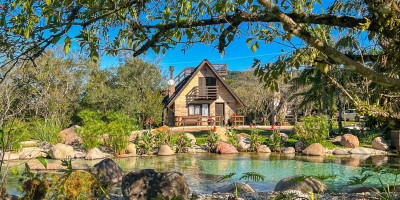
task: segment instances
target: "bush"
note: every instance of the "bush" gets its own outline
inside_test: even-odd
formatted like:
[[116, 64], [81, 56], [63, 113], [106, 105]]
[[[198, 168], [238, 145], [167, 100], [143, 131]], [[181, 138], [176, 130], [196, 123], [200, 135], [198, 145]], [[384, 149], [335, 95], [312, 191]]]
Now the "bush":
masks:
[[42, 142], [48, 142], [52, 144], [60, 143], [61, 139], [60, 132], [63, 128], [54, 120], [47, 120], [47, 121], [40, 119], [36, 118], [31, 121], [32, 127], [31, 134], [32, 132], [32, 139], [41, 141]]
[[238, 142], [238, 138], [236, 134], [236, 130], [232, 127], [230, 130], [226, 130], [225, 136], [226, 135], [228, 139], [227, 142], [228, 143], [236, 147], [237, 149]]
[[209, 152], [216, 152], [216, 151], [219, 141], [220, 140], [218, 135], [212, 130], [209, 131], [208, 140], [208, 144]]
[[184, 133], [180, 133], [178, 136], [176, 143], [177, 147], [178, 153], [185, 152], [187, 151], [187, 147], [190, 147], [191, 145], [192, 140], [187, 137], [186, 137]]
[[0, 138], [0, 145], [3, 146], [3, 141], [6, 148], [6, 150], [10, 150], [14, 151], [19, 150], [21, 146], [20, 143], [22, 141], [26, 138], [27, 138], [28, 134], [26, 134], [28, 129], [28, 124], [21, 120], [17, 119], [9, 121], [8, 122], [5, 126], [4, 129], [0, 129], [0, 136], [2, 140]]
[[250, 149], [253, 151], [257, 151], [259, 144], [260, 146], [259, 135], [259, 130], [255, 128], [251, 128], [250, 141], [250, 145], [251, 145]]
[[83, 141], [83, 145], [84, 145], [86, 149], [90, 149], [94, 148], [99, 147], [101, 143], [99, 138], [102, 137], [105, 132], [107, 124], [102, 120], [102, 116], [99, 112], [95, 112], [88, 110], [83, 110], [77, 114], [82, 120], [83, 124], [80, 129], [78, 127], [77, 132], [82, 139]]
[[109, 135], [109, 140], [114, 150], [115, 154], [119, 155], [125, 153], [125, 150], [129, 142], [130, 133], [136, 128], [134, 124], [135, 124], [135, 121], [127, 115], [117, 112], [109, 112], [106, 114], [107, 120], [109, 122], [107, 125], [107, 131]]
[[311, 116], [303, 117], [301, 118], [302, 124], [296, 124], [292, 131], [299, 139], [303, 140], [304, 144], [307, 146], [312, 144], [313, 143], [321, 143], [325, 140], [329, 133], [329, 119], [327, 116], [321, 115], [319, 116]]

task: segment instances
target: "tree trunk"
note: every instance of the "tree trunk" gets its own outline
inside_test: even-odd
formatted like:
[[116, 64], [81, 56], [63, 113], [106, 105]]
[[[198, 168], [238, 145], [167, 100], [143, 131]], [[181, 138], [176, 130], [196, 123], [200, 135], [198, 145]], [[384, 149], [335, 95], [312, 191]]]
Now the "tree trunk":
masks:
[[339, 131], [342, 131], [343, 130], [342, 119], [342, 112], [343, 112], [342, 108], [342, 104], [340, 96], [340, 92], [338, 88], [336, 86], [337, 100], [337, 105], [339, 114], [337, 119], [338, 121], [338, 125]]

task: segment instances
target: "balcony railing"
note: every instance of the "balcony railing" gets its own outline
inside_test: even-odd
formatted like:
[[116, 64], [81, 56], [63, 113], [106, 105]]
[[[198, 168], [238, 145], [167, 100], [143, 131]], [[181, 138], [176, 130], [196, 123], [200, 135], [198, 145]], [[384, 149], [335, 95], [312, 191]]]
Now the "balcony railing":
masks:
[[212, 64], [212, 65], [219, 74], [220, 76], [224, 77], [228, 75], [227, 70], [227, 64]]
[[194, 88], [194, 93], [195, 99], [217, 99], [218, 95], [218, 86], [197, 86], [195, 87]]

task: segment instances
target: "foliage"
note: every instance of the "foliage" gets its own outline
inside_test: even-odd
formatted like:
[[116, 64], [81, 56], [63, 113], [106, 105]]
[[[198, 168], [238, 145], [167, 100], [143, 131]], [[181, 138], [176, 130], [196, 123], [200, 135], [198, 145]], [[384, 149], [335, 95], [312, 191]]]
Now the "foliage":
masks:
[[239, 139], [236, 134], [238, 132], [233, 128], [235, 127], [233, 127], [232, 126], [230, 130], [226, 130], [225, 136], [226, 135], [228, 139], [227, 142], [228, 143], [236, 147], [237, 148], [238, 143], [238, 139]]
[[191, 145], [192, 140], [187, 137], [186, 137], [184, 133], [180, 133], [178, 136], [176, 143], [178, 152], [179, 153], [187, 151], [187, 147], [190, 147]]
[[106, 114], [107, 120], [109, 122], [107, 125], [107, 130], [109, 137], [110, 142], [113, 147], [114, 151], [117, 155], [124, 153], [124, 152], [126, 148], [129, 143], [129, 139], [131, 132], [132, 131], [136, 129], [136, 125], [135, 127], [136, 122], [131, 118], [127, 115], [119, 112], [113, 112], [111, 111]]
[[251, 151], [257, 151], [258, 147], [260, 146], [259, 135], [259, 130], [255, 128], [251, 128], [250, 141], [251, 148], [250, 146]]
[[272, 151], [275, 151], [280, 152], [281, 150], [282, 144], [283, 146], [282, 139], [280, 133], [280, 127], [276, 128], [276, 127], [272, 125], [271, 128], [273, 131], [272, 136], [269, 140], [268, 144], [271, 148]]
[[300, 140], [301, 138], [306, 146], [313, 144], [311, 143], [321, 143], [325, 140], [329, 133], [329, 121], [328, 117], [323, 115], [318, 115], [320, 116], [311, 116], [303, 117], [301, 118], [302, 124], [296, 124], [293, 130], [295, 135], [297, 135]]
[[10, 151], [8, 150], [16, 151], [20, 149], [21, 147], [20, 143], [22, 140], [27, 138], [28, 134], [27, 135], [28, 128], [28, 124], [18, 119], [8, 121], [5, 125], [3, 129], [0, 129], [0, 135], [1, 139], [0, 141], [0, 145], [5, 148], [3, 151]]
[[218, 144], [220, 139], [219, 140], [219, 135], [217, 134], [212, 130], [210, 130], [208, 136], [208, 143], [207, 143], [209, 150], [209, 152], [216, 152]]
[[161, 131], [157, 131], [154, 138], [155, 144], [156, 146], [160, 147], [162, 145], [170, 145], [171, 141], [171, 135], [169, 130], [165, 131], [165, 130]]
[[31, 131], [32, 135], [32, 139], [41, 141], [42, 142], [48, 142], [52, 144], [55, 144], [61, 141], [60, 134], [59, 134], [62, 129], [60, 125], [54, 120], [48, 120], [46, 121], [38, 118], [34, 118], [31, 123], [32, 125], [32, 129]]
[[246, 182], [239, 187], [237, 184], [237, 182], [233, 180], [233, 176], [236, 175], [236, 172], [232, 172], [232, 173], [223, 176], [219, 178], [218, 182], [220, 182], [224, 180], [228, 180], [228, 178], [231, 182], [231, 184], [235, 191], [235, 198], [238, 198], [238, 192], [242, 190], [242, 189], [249, 181], [258, 182], [264, 181], [265, 177], [261, 174], [259, 174], [255, 172], [248, 172], [242, 173], [242, 176], [238, 179], [241, 180], [245, 180]]
[[142, 143], [139, 143], [140, 150], [142, 154], [149, 154], [151, 153], [153, 149], [154, 142], [153, 133], [152, 135], [151, 131], [144, 131], [141, 135], [141, 139]]
[[30, 179], [23, 183], [22, 187], [22, 191], [26, 194], [21, 198], [25, 200], [36, 199], [44, 199], [47, 193], [50, 189], [49, 184], [46, 179], [32, 178], [34, 179]]
[[84, 147], [89, 150], [90, 149], [94, 148], [99, 147], [100, 143], [101, 142], [99, 138], [103, 136], [106, 132], [106, 123], [102, 120], [102, 116], [100, 112], [96, 112], [88, 110], [83, 110], [78, 113], [78, 115], [82, 120], [83, 124], [84, 125], [77, 129], [77, 131], [78, 135], [82, 138]]

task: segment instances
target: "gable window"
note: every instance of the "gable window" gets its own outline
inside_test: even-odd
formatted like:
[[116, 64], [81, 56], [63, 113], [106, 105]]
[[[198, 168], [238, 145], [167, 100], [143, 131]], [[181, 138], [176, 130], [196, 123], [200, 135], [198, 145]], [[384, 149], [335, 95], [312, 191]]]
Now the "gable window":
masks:
[[211, 77], [207, 77], [205, 78], [206, 80], [206, 86], [216, 86], [216, 78]]
[[188, 107], [188, 112], [189, 116], [209, 116], [209, 104], [189, 104]]

